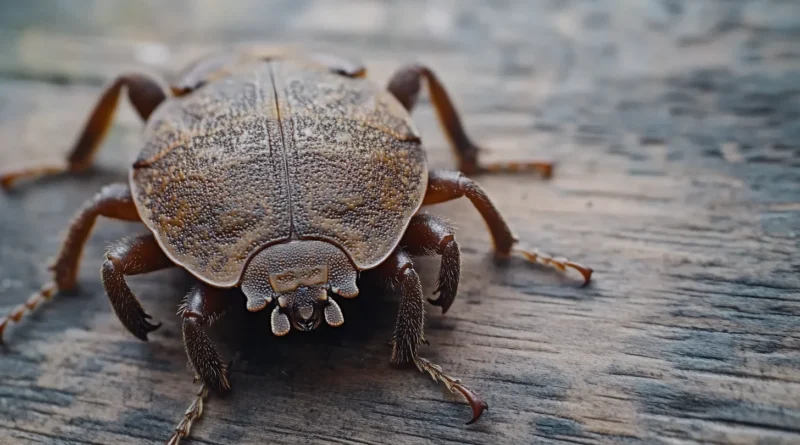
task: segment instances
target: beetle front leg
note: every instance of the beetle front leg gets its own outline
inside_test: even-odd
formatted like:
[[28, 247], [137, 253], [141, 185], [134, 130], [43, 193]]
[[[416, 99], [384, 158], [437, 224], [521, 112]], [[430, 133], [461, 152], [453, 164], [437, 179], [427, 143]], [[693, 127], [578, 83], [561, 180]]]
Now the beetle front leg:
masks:
[[231, 388], [227, 379], [226, 366], [222, 360], [215, 346], [205, 330], [216, 322], [224, 313], [232, 299], [223, 290], [211, 287], [205, 284], [197, 284], [190, 292], [179, 309], [178, 313], [183, 319], [182, 333], [188, 359], [199, 376], [209, 386], [221, 392], [226, 392]]
[[452, 392], [458, 391], [463, 394], [472, 408], [473, 416], [468, 424], [474, 423], [489, 406], [472, 390], [460, 383], [460, 381], [444, 373], [441, 367], [418, 355], [417, 351], [421, 343], [425, 342], [424, 333], [425, 314], [424, 309], [424, 299], [420, 279], [413, 266], [410, 256], [401, 249], [397, 249], [379, 268], [379, 272], [400, 290], [401, 300], [392, 341], [391, 363], [399, 365], [413, 363], [420, 371], [429, 373], [435, 381], [440, 381]]
[[574, 262], [562, 257], [556, 258], [540, 252], [536, 249], [516, 247], [518, 241], [506, 222], [484, 190], [477, 183], [460, 172], [441, 170], [432, 170], [429, 174], [428, 188], [422, 205], [435, 204], [463, 197], [467, 197], [482, 216], [487, 225], [493, 240], [496, 254], [501, 257], [509, 256], [513, 252], [520, 254], [531, 262], [554, 266], [561, 271], [571, 268], [579, 272], [582, 276], [586, 285], [590, 281], [593, 271], [590, 267]]
[[548, 178], [552, 176], [553, 162], [544, 161], [503, 162], [491, 163], [480, 163], [478, 158], [481, 150], [467, 135], [460, 118], [446, 90], [434, 72], [426, 66], [414, 64], [400, 69], [392, 77], [387, 88], [403, 105], [409, 112], [413, 109], [422, 86], [422, 78], [426, 79], [433, 104], [445, 133], [450, 142], [459, 164], [457, 169], [469, 175], [480, 173], [509, 172], [524, 172], [535, 171], [540, 173], [543, 177]]
[[215, 346], [205, 331], [205, 327], [209, 327], [213, 324], [223, 315], [231, 300], [222, 290], [200, 283], [191, 290], [177, 312], [183, 319], [182, 333], [187, 355], [192, 366], [201, 382], [201, 386], [196, 394], [194, 399], [168, 441], [167, 445], [176, 445], [184, 438], [188, 437], [193, 423], [202, 416], [204, 405], [204, 400], [208, 395], [208, 388], [214, 388], [223, 393], [230, 390], [230, 385], [228, 379], [228, 367], [223, 362]]
[[442, 308], [442, 314], [446, 313], [456, 297], [460, 278], [460, 269], [461, 263], [459, 246], [455, 239], [454, 231], [444, 219], [428, 214], [416, 214], [411, 220], [401, 242], [405, 250], [414, 255], [422, 255], [437, 254], [441, 256], [441, 262], [435, 294], [440, 294], [436, 300], [428, 299], [429, 303]]
[[0, 319], [0, 343], [2, 343], [4, 330], [11, 321], [18, 322], [26, 312], [31, 312], [58, 292], [75, 289], [79, 265], [83, 250], [98, 217], [103, 216], [114, 219], [126, 221], [140, 221], [128, 186], [123, 184], [113, 184], [105, 187], [91, 199], [87, 201], [71, 222], [59, 253], [50, 266], [53, 276], [52, 280], [45, 285], [25, 302], [17, 307], [7, 316]]
[[0, 172], [0, 187], [8, 189], [18, 180], [40, 176], [69, 172], [75, 173], [83, 171], [90, 167], [98, 148], [109, 128], [123, 87], [128, 89], [128, 97], [141, 118], [146, 121], [152, 112], [166, 97], [164, 91], [157, 81], [147, 76], [137, 74], [121, 75], [105, 89], [90, 116], [77, 140], [74, 144], [65, 162], [48, 165], [43, 165], [20, 168], [5, 172]]
[[135, 336], [143, 341], [147, 341], [147, 335], [158, 328], [161, 324], [153, 324], [147, 320], [152, 318], [145, 312], [140, 303], [127, 284], [123, 277], [152, 272], [175, 266], [163, 252], [152, 234], [121, 241], [110, 248], [107, 253], [101, 271], [102, 281], [113, 309], [124, 326]]

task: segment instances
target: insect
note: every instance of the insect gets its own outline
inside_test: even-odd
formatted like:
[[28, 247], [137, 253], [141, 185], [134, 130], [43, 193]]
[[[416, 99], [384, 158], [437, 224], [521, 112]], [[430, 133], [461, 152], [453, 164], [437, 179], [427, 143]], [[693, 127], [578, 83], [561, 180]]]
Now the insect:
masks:
[[[143, 222], [149, 234], [120, 241], [108, 250], [101, 269], [104, 287], [118, 319], [136, 337], [144, 341], [157, 327], [126, 283], [125, 277], [172, 267], [185, 268], [197, 281], [179, 309], [187, 358], [205, 386], [223, 392], [230, 390], [226, 365], [206, 331], [232, 304], [245, 302], [248, 311], [271, 310], [271, 332], [277, 336], [316, 329], [322, 322], [338, 327], [346, 320], [336, 299], [357, 297], [359, 273], [374, 274], [399, 290], [400, 302], [391, 344], [391, 364], [413, 364], [468, 400], [475, 422], [488, 406], [476, 393], [419, 354], [424, 337], [424, 293], [411, 257], [419, 255], [439, 255], [441, 260], [435, 299], [426, 300], [447, 313], [457, 295], [461, 265], [460, 250], [452, 227], [439, 216], [419, 212], [422, 206], [467, 197], [483, 218], [492, 236], [495, 254], [503, 258], [517, 252], [530, 261], [578, 270], [588, 283], [593, 270], [578, 263], [518, 247], [519, 242], [489, 197], [469, 175], [496, 171], [536, 171], [549, 178], [553, 165], [547, 162], [481, 164], [478, 147], [468, 137], [444, 87], [431, 69], [415, 64], [398, 70], [384, 89], [365, 78], [366, 69], [353, 61], [327, 54], [305, 54], [248, 47], [203, 58], [186, 68], [167, 89], [161, 80], [139, 74], [120, 75], [103, 93], [63, 165], [29, 167], [3, 173], [0, 182], [5, 189], [21, 179], [64, 172], [77, 172], [88, 169], [110, 123], [123, 89], [145, 124], [143, 148], [130, 169], [128, 182], [106, 186], [79, 210], [51, 267], [52, 281], [0, 321], [0, 341], [5, 327], [59, 292], [75, 288], [80, 256], [97, 217]], [[457, 171], [429, 170], [420, 137], [409, 116], [424, 82], [459, 163]], [[184, 437], [202, 409], [202, 390], [173, 436], [174, 443]], [[245, 298], [231, 298], [230, 289], [239, 289]]]

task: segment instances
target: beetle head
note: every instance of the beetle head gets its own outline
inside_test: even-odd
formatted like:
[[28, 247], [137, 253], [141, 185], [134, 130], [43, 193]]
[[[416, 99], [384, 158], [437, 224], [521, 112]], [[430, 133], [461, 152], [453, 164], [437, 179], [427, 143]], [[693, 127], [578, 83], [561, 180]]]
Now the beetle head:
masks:
[[301, 331], [309, 331], [318, 327], [323, 319], [331, 326], [336, 327], [344, 324], [344, 318], [339, 306], [329, 295], [329, 291], [344, 297], [351, 298], [358, 294], [356, 283], [356, 271], [342, 251], [330, 244], [320, 241], [295, 241], [268, 247], [255, 255], [246, 268], [243, 277], [241, 288], [247, 299], [247, 309], [252, 312], [263, 310], [270, 303], [277, 301], [271, 315], [271, 328], [274, 335], [281, 336], [288, 334], [292, 328]]

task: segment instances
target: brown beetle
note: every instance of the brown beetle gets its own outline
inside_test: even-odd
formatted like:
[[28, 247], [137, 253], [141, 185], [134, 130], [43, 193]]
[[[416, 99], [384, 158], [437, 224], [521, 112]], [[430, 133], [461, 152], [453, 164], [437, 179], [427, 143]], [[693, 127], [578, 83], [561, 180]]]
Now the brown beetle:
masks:
[[[156, 328], [123, 278], [175, 266], [184, 268], [198, 280], [180, 309], [186, 353], [205, 387], [228, 391], [227, 368], [204, 329], [223, 314], [231, 300], [222, 289], [241, 288], [249, 311], [262, 311], [271, 304], [271, 330], [277, 336], [315, 329], [323, 319], [331, 326], [340, 326], [345, 319], [333, 296], [351, 298], [358, 295], [357, 276], [364, 270], [383, 277], [400, 291], [401, 300], [392, 342], [391, 363], [412, 364], [468, 398], [475, 422], [487, 406], [476, 394], [417, 353], [424, 341], [424, 296], [410, 255], [441, 255], [436, 299], [427, 300], [446, 312], [456, 297], [460, 273], [460, 251], [452, 229], [442, 218], [418, 212], [421, 206], [467, 197], [482, 215], [492, 236], [496, 254], [502, 257], [518, 251], [530, 261], [577, 269], [588, 283], [592, 269], [573, 262], [514, 247], [518, 241], [483, 189], [466, 175], [499, 171], [538, 171], [549, 178], [553, 166], [545, 162], [483, 164], [478, 161], [478, 148], [468, 138], [444, 88], [430, 69], [415, 64], [397, 71], [385, 90], [365, 79], [363, 66], [331, 55], [311, 55], [247, 48], [203, 59], [185, 70], [167, 92], [150, 76], [122, 75], [105, 90], [65, 164], [22, 169], [0, 175], [0, 184], [7, 189], [18, 179], [60, 172], [77, 172], [88, 168], [110, 123], [123, 87], [139, 115], [147, 121], [144, 147], [130, 170], [129, 183], [106, 186], [79, 211], [51, 268], [54, 280], [0, 321], [0, 341], [5, 327], [59, 291], [75, 288], [80, 255], [98, 216], [145, 223], [151, 234], [123, 241], [109, 249], [102, 267], [103, 284], [116, 314], [128, 330], [143, 341]], [[432, 101], [459, 162], [459, 171], [429, 170], [418, 133], [409, 118], [424, 79], [428, 82]], [[205, 388], [177, 429], [174, 442], [187, 435], [192, 421], [200, 415]]]

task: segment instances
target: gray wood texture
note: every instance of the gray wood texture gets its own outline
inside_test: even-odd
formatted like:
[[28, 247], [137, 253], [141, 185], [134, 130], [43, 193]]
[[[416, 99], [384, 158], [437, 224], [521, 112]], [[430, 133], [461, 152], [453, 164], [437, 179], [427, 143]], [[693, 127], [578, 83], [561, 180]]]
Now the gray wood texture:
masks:
[[[433, 66], [452, 93], [472, 136], [487, 148], [486, 160], [550, 158], [559, 162], [552, 181], [523, 176], [487, 176], [480, 179], [523, 240], [550, 253], [561, 254], [595, 268], [592, 285], [580, 289], [578, 278], [515, 260], [505, 267], [491, 261], [489, 237], [477, 213], [464, 201], [430, 208], [454, 221], [464, 250], [461, 295], [445, 317], [429, 306], [425, 355], [481, 393], [491, 408], [476, 425], [464, 426], [470, 412], [462, 400], [415, 371], [392, 369], [387, 359], [397, 297], [375, 288], [343, 306], [347, 322], [340, 328], [273, 339], [265, 317], [235, 315], [217, 331], [243, 357], [232, 372], [233, 394], [223, 399], [212, 396], [188, 443], [493, 444], [569, 443], [684, 444], [800, 444], [800, 4], [795, 1], [604, 0], [600, 1], [368, 1], [65, 1], [4, 1], [0, 6], [0, 166], [62, 157], [104, 84], [118, 73], [132, 69], [171, 74], [193, 57], [231, 42], [262, 41], [334, 50], [367, 62], [371, 77], [382, 83], [404, 62], [419, 61]], [[156, 444], [166, 440], [195, 391], [183, 351], [176, 308], [192, 281], [175, 269], [131, 279], [132, 287], [162, 326], [146, 344], [133, 338], [115, 318], [105, 298], [98, 271], [107, 244], [145, 229], [139, 225], [100, 221], [85, 253], [78, 293], [58, 297], [9, 332], [8, 344], [0, 354], [0, 444]], [[26, 184], [0, 199], [0, 310], [8, 311], [47, 280], [46, 267], [73, 212], [105, 183], [122, 180], [139, 146], [141, 123], [124, 102], [93, 173]], [[434, 168], [454, 165], [429, 103], [423, 99], [415, 116]], [[438, 262], [428, 258], [418, 262], [427, 294], [433, 290]]]

